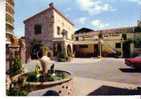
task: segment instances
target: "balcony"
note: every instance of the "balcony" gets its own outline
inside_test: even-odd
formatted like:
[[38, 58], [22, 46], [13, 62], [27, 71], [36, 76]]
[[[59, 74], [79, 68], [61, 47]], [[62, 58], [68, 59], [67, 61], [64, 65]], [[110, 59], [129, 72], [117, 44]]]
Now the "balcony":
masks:
[[12, 28], [14, 24], [14, 20], [13, 17], [7, 14], [6, 15], [6, 24], [8, 24], [12, 26]]
[[6, 6], [6, 12], [11, 13], [9, 14], [14, 15], [14, 9], [9, 6], [8, 5], [7, 3]]
[[14, 0], [6, 0], [6, 2], [13, 6], [15, 5], [14, 2]]
[[13, 33], [14, 27], [11, 25], [7, 23], [6, 24], [6, 33]]

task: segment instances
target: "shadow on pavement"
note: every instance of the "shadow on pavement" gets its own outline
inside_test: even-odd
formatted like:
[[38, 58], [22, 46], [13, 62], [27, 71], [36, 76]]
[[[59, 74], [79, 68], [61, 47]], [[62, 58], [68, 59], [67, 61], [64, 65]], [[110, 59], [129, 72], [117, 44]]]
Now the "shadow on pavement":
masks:
[[128, 68], [120, 68], [120, 71], [130, 73], [141, 73], [141, 69]]
[[93, 96], [106, 95], [106, 96], [113, 95], [141, 95], [141, 89], [139, 88], [132, 90], [122, 88], [118, 88], [109, 86], [103, 86], [94, 91], [88, 94], [88, 96]]
[[59, 96], [59, 92], [58, 94], [57, 92], [53, 90], [50, 90], [46, 92], [43, 96]]

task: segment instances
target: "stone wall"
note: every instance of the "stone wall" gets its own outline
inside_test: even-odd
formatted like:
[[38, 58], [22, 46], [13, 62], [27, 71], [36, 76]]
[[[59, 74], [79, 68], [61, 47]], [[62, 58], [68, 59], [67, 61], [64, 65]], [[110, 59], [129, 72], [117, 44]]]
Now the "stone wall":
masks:
[[[54, 44], [53, 40], [58, 38], [62, 38], [63, 40], [62, 36], [63, 38], [62, 34], [62, 30], [64, 29], [68, 31], [67, 36], [68, 34], [68, 39], [71, 40], [72, 40], [72, 36], [74, 32], [74, 26], [67, 20], [66, 20], [62, 14], [59, 14], [61, 13], [52, 6], [54, 5], [50, 5], [49, 8], [35, 15], [24, 21], [25, 27], [25, 34], [26, 50], [27, 48], [26, 55], [27, 59], [31, 58], [30, 57], [31, 43], [33, 39], [35, 39], [39, 41], [41, 41], [42, 44], [48, 46], [46, 47], [50, 48], [48, 49], [53, 51], [53, 44]], [[35, 34], [34, 27], [36, 24], [40, 24], [42, 27], [42, 33], [40, 34]], [[57, 32], [57, 29], [58, 25], [60, 28], [60, 33], [58, 36]]]

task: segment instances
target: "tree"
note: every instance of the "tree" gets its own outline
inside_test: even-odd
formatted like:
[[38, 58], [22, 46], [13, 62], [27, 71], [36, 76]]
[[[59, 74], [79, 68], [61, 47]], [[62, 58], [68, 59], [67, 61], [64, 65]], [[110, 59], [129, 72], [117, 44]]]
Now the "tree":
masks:
[[10, 69], [10, 75], [13, 76], [19, 74], [21, 71], [22, 73], [22, 66], [21, 59], [17, 56], [13, 59], [13, 63]]

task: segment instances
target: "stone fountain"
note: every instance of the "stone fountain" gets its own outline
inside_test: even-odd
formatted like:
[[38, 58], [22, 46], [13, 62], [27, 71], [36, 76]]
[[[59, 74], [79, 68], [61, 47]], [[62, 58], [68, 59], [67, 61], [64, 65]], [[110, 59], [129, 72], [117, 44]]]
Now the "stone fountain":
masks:
[[[43, 55], [39, 60], [41, 64], [41, 66], [40, 66], [37, 64], [34, 70], [31, 72], [23, 73], [25, 74], [21, 75], [24, 79], [24, 83], [27, 88], [29, 92], [29, 94], [27, 95], [31, 96], [29, 95], [35, 96], [33, 95], [38, 96], [53, 96], [51, 95], [56, 96], [56, 95], [61, 96], [70, 96], [74, 94], [73, 91], [74, 90], [73, 86], [73, 82], [71, 74], [69, 72], [60, 70], [55, 70], [55, 64], [53, 64], [49, 57], [48, 57], [45, 55]], [[51, 67], [50, 68], [49, 70], [49, 64], [52, 63]]]

